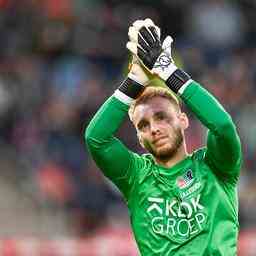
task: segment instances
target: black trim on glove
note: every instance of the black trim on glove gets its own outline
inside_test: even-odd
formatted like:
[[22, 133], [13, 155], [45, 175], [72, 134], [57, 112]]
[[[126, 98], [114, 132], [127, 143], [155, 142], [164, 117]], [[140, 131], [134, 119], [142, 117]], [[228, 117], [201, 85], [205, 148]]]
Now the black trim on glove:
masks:
[[129, 97], [133, 99], [135, 99], [142, 93], [145, 88], [144, 86], [129, 78], [126, 78], [121, 84], [118, 89], [120, 91]]
[[155, 27], [151, 26], [147, 28], [144, 26], [140, 28], [138, 38], [138, 44], [137, 52], [138, 56], [142, 61], [145, 66], [151, 70], [153, 67], [162, 50], [161, 45], [160, 39], [156, 31]]
[[174, 93], [178, 93], [179, 89], [191, 78], [187, 73], [180, 69], [178, 69], [166, 80], [166, 84]]

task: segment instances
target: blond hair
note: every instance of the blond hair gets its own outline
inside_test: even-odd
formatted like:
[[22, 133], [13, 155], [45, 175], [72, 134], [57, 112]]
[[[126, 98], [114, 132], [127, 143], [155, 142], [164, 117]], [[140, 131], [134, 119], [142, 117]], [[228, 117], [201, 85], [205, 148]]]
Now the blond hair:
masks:
[[155, 97], [160, 97], [168, 99], [174, 106], [177, 110], [180, 110], [180, 102], [178, 98], [173, 92], [166, 88], [162, 87], [157, 87], [149, 85], [150, 86], [147, 86], [141, 95], [135, 100], [134, 100], [129, 109], [129, 112], [128, 112], [130, 120], [133, 121], [133, 116], [135, 108], [139, 105], [142, 104], [146, 103], [149, 100]]

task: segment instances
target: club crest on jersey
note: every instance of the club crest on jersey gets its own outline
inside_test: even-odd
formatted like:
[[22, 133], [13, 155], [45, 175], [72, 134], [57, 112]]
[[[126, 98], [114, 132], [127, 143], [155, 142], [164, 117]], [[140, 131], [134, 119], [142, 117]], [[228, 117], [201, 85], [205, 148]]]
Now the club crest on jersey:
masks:
[[191, 169], [188, 169], [184, 175], [182, 176], [177, 177], [176, 182], [177, 186], [182, 189], [185, 188], [190, 185], [193, 181], [193, 173]]

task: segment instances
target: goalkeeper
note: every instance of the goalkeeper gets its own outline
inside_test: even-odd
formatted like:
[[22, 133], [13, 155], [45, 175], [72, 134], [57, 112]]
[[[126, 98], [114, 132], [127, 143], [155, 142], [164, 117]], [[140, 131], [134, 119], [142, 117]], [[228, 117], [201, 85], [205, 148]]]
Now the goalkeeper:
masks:
[[[171, 47], [172, 39], [169, 35], [161, 44], [160, 37], [160, 29], [149, 19], [136, 21], [129, 29], [129, 41], [126, 46], [133, 55], [133, 61], [129, 74], [110, 98], [103, 104], [89, 124], [86, 131], [85, 138], [91, 155], [104, 174], [115, 183], [125, 197], [129, 210], [132, 229], [141, 254], [145, 256], [156, 255], [167, 256], [185, 256], [215, 255], [232, 256], [236, 255], [236, 247], [239, 227], [238, 218], [238, 209], [237, 186], [242, 159], [240, 141], [234, 124], [230, 116], [213, 96], [181, 69], [177, 68], [171, 56]], [[191, 154], [187, 153], [184, 132], [189, 124], [187, 116], [181, 110], [175, 94], [179, 95], [182, 100], [208, 130], [207, 143], [206, 147], [196, 150]], [[127, 116], [128, 110], [130, 118], [136, 129], [139, 142], [149, 153], [144, 155], [139, 155], [131, 151], [119, 140], [114, 135]], [[145, 68], [153, 74], [162, 79], [170, 90], [149, 85], [148, 72], [144, 72]]]

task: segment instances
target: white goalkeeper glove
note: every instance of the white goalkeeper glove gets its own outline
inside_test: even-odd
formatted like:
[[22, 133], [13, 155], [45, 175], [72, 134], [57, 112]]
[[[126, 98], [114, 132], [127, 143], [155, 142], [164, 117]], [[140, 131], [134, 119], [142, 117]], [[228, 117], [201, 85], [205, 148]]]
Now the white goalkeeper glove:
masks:
[[139, 59], [144, 65], [152, 74], [156, 74], [165, 81], [168, 87], [177, 93], [178, 91], [190, 78], [185, 72], [177, 68], [177, 66], [175, 65], [171, 55], [171, 45], [173, 41], [172, 36], [167, 36], [161, 44], [160, 37], [160, 29], [149, 19], [144, 20], [139, 20], [133, 23], [133, 24], [129, 29], [128, 35], [130, 40], [126, 45], [129, 51], [138, 57]]
[[[155, 31], [160, 39], [160, 28], [154, 24], [152, 20], [148, 18], [144, 20], [138, 20], [134, 22], [132, 26], [129, 27], [128, 35], [131, 42], [138, 44], [138, 40], [141, 40], [138, 35], [138, 31], [144, 26], [148, 28], [154, 27]], [[131, 53], [133, 53], [132, 66], [132, 67], [128, 76], [129, 77], [137, 82], [145, 85], [145, 84], [149, 82], [149, 78], [145, 71], [141, 65], [140, 60], [139, 62], [138, 56], [131, 51]], [[140, 81], [141, 78], [141, 83]]]

